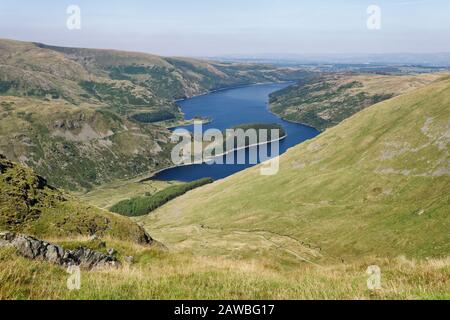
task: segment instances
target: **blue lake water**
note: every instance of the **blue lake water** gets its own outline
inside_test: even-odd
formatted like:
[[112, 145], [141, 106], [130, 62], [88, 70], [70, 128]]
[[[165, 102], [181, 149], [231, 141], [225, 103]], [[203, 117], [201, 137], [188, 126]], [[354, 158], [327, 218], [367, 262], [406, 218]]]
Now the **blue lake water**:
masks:
[[[319, 131], [311, 127], [285, 121], [271, 113], [268, 109], [269, 94], [289, 86], [291, 83], [275, 83], [271, 84], [261, 84], [229, 89], [218, 91], [205, 95], [195, 97], [180, 101], [178, 103], [185, 115], [185, 119], [191, 119], [197, 116], [206, 117], [213, 121], [202, 126], [204, 131], [211, 128], [218, 129], [222, 131], [240, 124], [251, 123], [276, 123], [281, 124], [287, 134], [286, 138], [280, 141], [279, 148], [280, 154], [284, 153], [287, 149], [318, 135]], [[209, 177], [216, 180], [221, 179], [252, 166], [252, 164], [210, 164], [204, 163], [170, 168], [162, 171], [153, 176], [152, 180], [177, 181], [193, 181], [202, 178]], [[177, 128], [184, 128], [192, 131], [194, 126], [183, 126]]]

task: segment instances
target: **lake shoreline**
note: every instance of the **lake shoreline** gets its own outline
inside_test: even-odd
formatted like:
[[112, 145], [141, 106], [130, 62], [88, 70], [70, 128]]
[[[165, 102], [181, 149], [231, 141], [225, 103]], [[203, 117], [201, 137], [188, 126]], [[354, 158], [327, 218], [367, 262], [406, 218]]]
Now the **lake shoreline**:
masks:
[[315, 127], [309, 124], [295, 121], [283, 118], [282, 116], [274, 112], [270, 109], [270, 101], [267, 110], [269, 112], [278, 118], [282, 120], [292, 124], [296, 124], [311, 128], [316, 130], [320, 132], [321, 133], [323, 133], [326, 129], [323, 130], [315, 128]]
[[291, 83], [293, 84], [297, 81], [293, 80], [295, 81], [284, 81], [266, 82], [262, 82], [252, 83], [240, 85], [225, 87], [217, 89], [210, 90], [203, 93], [193, 95], [188, 97], [177, 99], [174, 100], [175, 103], [202, 96], [228, 90], [243, 88], [253, 86], [261, 85], [278, 84]]
[[[217, 121], [216, 127], [220, 130], [224, 130], [240, 124], [260, 123], [276, 123], [282, 126], [286, 132], [282, 137], [268, 141], [227, 150], [219, 155], [205, 154], [206, 148], [202, 151], [205, 157], [195, 163], [164, 166], [141, 178], [139, 182], [148, 181], [192, 181], [200, 177], [209, 177], [218, 180], [255, 164], [246, 163], [240, 164], [225, 166], [216, 163], [215, 158], [223, 157], [232, 152], [243, 150], [248, 154], [248, 149], [280, 141], [279, 154], [285, 153], [289, 148], [315, 136], [320, 132], [311, 126], [300, 124], [284, 119], [270, 110], [270, 94], [296, 83], [293, 81], [279, 81], [277, 82], [269, 82], [249, 84], [222, 88], [213, 90], [194, 96], [176, 100], [179, 108], [185, 119], [190, 119], [197, 115], [211, 119], [212, 123]], [[236, 91], [238, 95], [242, 92], [247, 95], [245, 100], [231, 100], [225, 91]], [[228, 101], [232, 101], [233, 105], [227, 105]], [[196, 97], [200, 98], [193, 101], [188, 101]], [[193, 170], [185, 168], [191, 165]], [[231, 119], [227, 119], [229, 111]], [[198, 106], [203, 109], [196, 111]], [[246, 109], [250, 103], [251, 109]], [[185, 109], [187, 103], [190, 107]], [[212, 97], [204, 97], [210, 94]]]
[[[235, 152], [252, 148], [270, 144], [274, 142], [281, 141], [287, 138], [288, 134], [286, 134], [282, 136], [282, 137], [268, 141], [263, 142], [242, 147], [233, 149], [225, 152], [221, 154], [217, 155], [204, 159], [202, 159], [202, 162], [194, 163], [189, 163], [170, 166], [169, 167], [160, 169], [152, 173], [147, 177], [137, 181], [139, 182], [137, 183], [141, 183], [152, 180], [154, 176], [166, 170], [174, 169], [175, 168], [187, 166], [204, 164], [208, 164], [208, 161], [212, 160], [216, 158], [225, 156], [228, 154]], [[209, 163], [212, 164], [214, 163]]]
[[318, 131], [321, 133], [325, 131], [327, 129], [323, 130], [318, 129], [311, 125], [306, 123], [298, 122], [296, 121], [283, 118], [282, 116], [274, 112], [270, 107], [270, 96], [269, 94], [269, 99], [267, 107], [267, 111], [269, 112], [278, 118], [289, 123], [301, 125], [308, 127], [309, 127]]

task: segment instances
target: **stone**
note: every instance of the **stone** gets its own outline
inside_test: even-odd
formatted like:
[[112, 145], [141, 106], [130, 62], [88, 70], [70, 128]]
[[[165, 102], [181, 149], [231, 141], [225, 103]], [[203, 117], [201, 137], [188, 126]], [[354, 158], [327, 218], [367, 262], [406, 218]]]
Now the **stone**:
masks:
[[53, 263], [60, 264], [61, 264], [63, 255], [64, 255], [64, 251], [60, 246], [49, 244], [47, 247], [46, 253], [45, 255], [45, 259]]
[[48, 261], [65, 267], [74, 265], [90, 269], [101, 267], [118, 267], [120, 264], [115, 257], [111, 254], [106, 255], [88, 248], [80, 247], [74, 250], [65, 250], [60, 246], [43, 241], [30, 236], [14, 233], [6, 231], [7, 232], [0, 232], [0, 247], [14, 247], [19, 255], [29, 259]]
[[4, 232], [0, 232], [0, 241], [7, 241], [7, 242], [11, 241], [14, 237], [14, 233], [7, 231], [2, 231]]
[[124, 261], [128, 264], [132, 264], [134, 261], [134, 257], [132, 256], [126, 256], [125, 258], [124, 256]]

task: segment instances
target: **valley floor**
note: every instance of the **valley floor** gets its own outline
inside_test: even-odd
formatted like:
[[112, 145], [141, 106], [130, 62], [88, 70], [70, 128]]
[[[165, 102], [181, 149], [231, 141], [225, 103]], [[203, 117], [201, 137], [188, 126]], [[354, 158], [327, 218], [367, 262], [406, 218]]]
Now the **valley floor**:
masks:
[[109, 208], [115, 204], [123, 200], [139, 196], [142, 196], [149, 193], [153, 194], [169, 186], [176, 184], [178, 182], [171, 182], [150, 180], [142, 181], [141, 180], [148, 177], [148, 175], [129, 180], [119, 180], [106, 184], [101, 185], [86, 193], [81, 194], [79, 193], [73, 193], [87, 203], [104, 209]]

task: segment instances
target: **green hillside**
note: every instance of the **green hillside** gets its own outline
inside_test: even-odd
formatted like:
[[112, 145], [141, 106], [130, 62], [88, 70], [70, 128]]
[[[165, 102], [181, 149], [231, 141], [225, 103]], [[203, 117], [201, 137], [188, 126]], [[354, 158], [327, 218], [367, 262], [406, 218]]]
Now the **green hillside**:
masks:
[[[97, 250], [104, 239], [103, 248], [115, 248], [122, 266], [116, 269], [82, 270], [81, 290], [67, 290], [67, 270], [47, 262], [24, 259], [9, 248], [0, 248], [0, 299], [448, 299], [450, 267], [449, 252], [449, 133], [450, 76], [427, 87], [368, 108], [312, 140], [294, 148], [281, 157], [280, 174], [269, 177], [260, 176], [257, 166], [225, 179], [189, 192], [146, 217], [139, 219], [154, 236], [168, 246], [169, 252], [146, 245], [144, 230], [126, 218], [86, 205], [50, 186], [30, 169], [0, 158], [0, 228], [32, 234], [69, 248], [85, 245]], [[373, 292], [367, 289], [367, 266], [377, 264], [382, 270], [382, 288]], [[102, 238], [100, 242], [92, 243], [87, 236], [94, 233]]]
[[0, 98], [0, 151], [9, 158], [32, 167], [41, 175], [47, 178], [52, 185], [69, 189], [89, 189], [94, 185], [104, 183], [115, 179], [129, 177], [151, 171], [169, 164], [170, 147], [166, 130], [160, 127], [140, 124], [119, 116], [115, 113], [106, 109], [98, 109], [87, 106], [74, 106], [62, 100], [52, 101], [44, 101], [39, 99], [7, 96]]
[[51, 184], [73, 190], [89, 189], [116, 179], [130, 178], [157, 170], [169, 165], [169, 132], [160, 121], [170, 120], [172, 125], [184, 117], [173, 101], [178, 98], [188, 97], [222, 87], [254, 83], [296, 79], [304, 74], [302, 70], [276, 68], [271, 66], [261, 65], [219, 63], [181, 58], [167, 58], [146, 54], [120, 51], [55, 47], [42, 44], [7, 40], [0, 40], [0, 151], [10, 159], [26, 164], [48, 179]]
[[[48, 262], [23, 258], [10, 248], [0, 247], [0, 299], [316, 299], [448, 299], [450, 263], [449, 258], [419, 260], [413, 260], [400, 257], [394, 259], [378, 258], [361, 258], [352, 264], [333, 261], [332, 265], [323, 266], [298, 260], [288, 266], [281, 266], [275, 255], [263, 256], [264, 246], [254, 248], [250, 237], [235, 250], [243, 252], [243, 248], [253, 249], [254, 253], [239, 261], [232, 257], [222, 256], [215, 257], [183, 252], [160, 250], [157, 243], [153, 246], [146, 245], [146, 238], [141, 228], [124, 218], [80, 204], [76, 199], [70, 198], [48, 185], [30, 170], [1, 158], [0, 163], [0, 206], [1, 228], [34, 234], [61, 245], [65, 248], [76, 248], [81, 245], [97, 250], [116, 249], [118, 258], [122, 265], [115, 269], [82, 270], [81, 290], [67, 290], [68, 275], [65, 269]], [[372, 264], [377, 264], [382, 270], [382, 289], [375, 291], [368, 290], [366, 268]], [[203, 245], [231, 245], [232, 238], [243, 241], [245, 233], [241, 231], [224, 238], [205, 238]], [[275, 251], [284, 251], [287, 247], [276, 245], [274, 234], [270, 237], [261, 233], [260, 241], [271, 242]], [[90, 241], [86, 236], [94, 230], [102, 238]], [[197, 242], [196, 234], [185, 235]], [[214, 230], [208, 231], [214, 235]]]
[[150, 238], [146, 234], [144, 230], [132, 221], [118, 215], [83, 204], [78, 200], [47, 184], [45, 179], [37, 175], [30, 169], [8, 160], [0, 154], [0, 231], [10, 231], [23, 233], [45, 238], [70, 238], [74, 239], [91, 236], [108, 237], [120, 240], [143, 244], [147, 244]]
[[270, 110], [287, 120], [307, 124], [321, 130], [334, 126], [357, 112], [374, 104], [424, 86], [439, 78], [441, 74], [395, 75], [361, 74], [356, 73], [335, 73], [305, 78], [297, 84], [271, 94], [270, 101]]
[[[36, 236], [71, 250], [83, 247], [106, 253], [110, 248], [114, 248], [114, 256], [122, 263], [117, 268], [81, 269], [81, 290], [67, 290], [68, 275], [66, 269], [47, 261], [24, 258], [13, 248], [5, 247], [0, 240], [0, 299], [199, 299], [406, 299], [448, 299], [449, 259], [410, 260], [403, 257], [393, 259], [379, 258], [360, 258], [357, 262], [344, 264], [340, 262], [321, 267], [314, 263], [292, 262], [288, 265], [281, 264], [276, 255], [264, 256], [264, 241], [273, 243], [275, 252], [287, 249], [274, 244], [275, 237], [260, 233], [260, 246], [254, 248], [256, 237], [246, 237], [243, 231], [215, 238], [206, 236], [203, 231], [187, 234], [185, 244], [196, 250], [192, 244], [199, 240], [196, 233], [201, 232], [206, 246], [231, 246], [233, 239], [243, 241], [240, 247], [228, 248], [243, 253], [244, 248], [254, 250], [253, 254], [240, 260], [218, 253], [216, 257], [172, 250], [168, 251], [156, 241], [152, 241], [143, 229], [127, 218], [85, 205], [49, 185], [31, 170], [0, 157], [0, 231], [8, 230]], [[382, 268], [383, 290], [368, 291], [366, 269], [369, 264], [377, 264]], [[218, 232], [211, 229], [207, 233], [218, 236]], [[305, 250], [314, 251], [305, 246]]]
[[163, 57], [142, 53], [128, 52], [113, 50], [85, 49], [58, 47], [40, 44], [36, 44], [37, 47], [60, 53], [72, 61], [80, 65], [90, 73], [102, 78], [106, 77], [113, 81], [123, 81], [149, 91], [156, 97], [167, 103], [177, 99], [188, 97], [224, 87], [249, 84], [260, 82], [274, 82], [282, 80], [293, 80], [298, 79], [305, 75], [305, 71], [289, 68], [279, 68], [268, 65], [229, 63], [224, 63], [187, 58], [173, 57]]
[[448, 256], [450, 252], [450, 160], [449, 156], [450, 128], [450, 77], [446, 76], [433, 84], [375, 105], [360, 112], [312, 140], [293, 148], [280, 157], [280, 172], [273, 176], [260, 176], [259, 167], [255, 167], [191, 192], [169, 203], [142, 220], [148, 229], [173, 250], [189, 251], [208, 256], [220, 255], [249, 259], [267, 257], [275, 264], [303, 261], [313, 263], [341, 262], [364, 257], [413, 257]]

